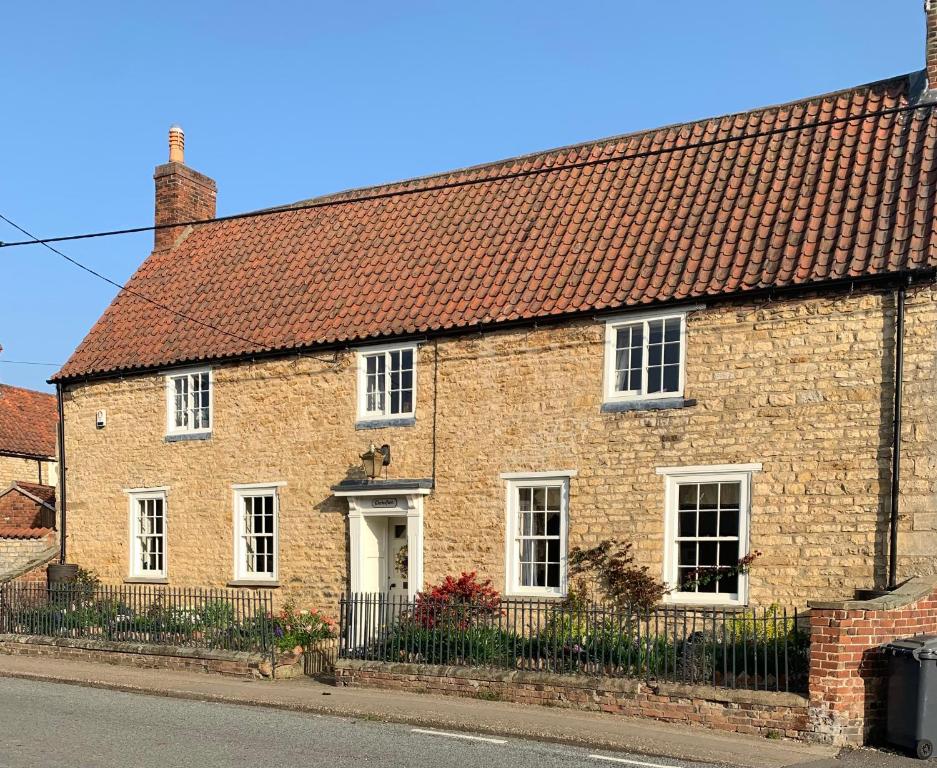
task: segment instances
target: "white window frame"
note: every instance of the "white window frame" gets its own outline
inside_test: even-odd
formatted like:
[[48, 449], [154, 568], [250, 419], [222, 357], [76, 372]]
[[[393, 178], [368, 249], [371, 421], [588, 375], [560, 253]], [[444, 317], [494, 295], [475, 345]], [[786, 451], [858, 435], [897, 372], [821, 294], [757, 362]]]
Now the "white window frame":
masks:
[[[570, 479], [578, 473], [574, 470], [557, 471], [521, 473], [503, 473], [500, 478], [505, 481], [506, 536], [505, 543], [505, 593], [509, 595], [529, 597], [566, 597], [568, 586], [568, 540]], [[520, 575], [520, 554], [517, 543], [519, 537], [518, 522], [519, 513], [517, 489], [526, 486], [559, 486], [561, 495], [559, 587], [522, 586]]]
[[[362, 421], [385, 421], [411, 418], [415, 417], [417, 398], [418, 344], [393, 344], [365, 347], [356, 350], [357, 381], [357, 420]], [[411, 410], [404, 412], [390, 413], [390, 352], [411, 351], [413, 357]], [[368, 411], [367, 406], [367, 377], [366, 358], [377, 355], [385, 355], [385, 405], [383, 411]]]
[[678, 487], [682, 484], [727, 482], [740, 482], [739, 558], [744, 557], [750, 553], [750, 533], [752, 510], [751, 505], [753, 474], [762, 470], [762, 464], [739, 464], [735, 465], [713, 465], [678, 467], [661, 467], [655, 471], [664, 477], [665, 487], [665, 518], [663, 580], [671, 590], [663, 600], [668, 603], [694, 605], [742, 606], [748, 605], [749, 589], [749, 574], [738, 574], [738, 593], [726, 594], [677, 591], [678, 581]]
[[[232, 486], [233, 494], [233, 509], [234, 563], [233, 576], [235, 582], [266, 583], [277, 583], [279, 570], [279, 510], [280, 506], [279, 489], [286, 485], [282, 481], [273, 483], [258, 483], [240, 484]], [[244, 528], [243, 503], [246, 497], [273, 496], [273, 573], [259, 573], [246, 571], [246, 549], [244, 543], [246, 532]]]
[[[127, 490], [129, 505], [129, 553], [128, 574], [129, 578], [138, 579], [166, 579], [168, 571], [168, 488], [144, 488]], [[148, 500], [158, 500], [162, 502], [163, 529], [161, 536], [163, 545], [162, 552], [162, 569], [157, 570], [143, 569], [141, 562], [140, 535], [138, 512], [139, 502]]]
[[[166, 411], [166, 436], [185, 435], [204, 435], [211, 434], [214, 424], [214, 407], [215, 395], [213, 371], [211, 367], [201, 367], [174, 371], [165, 373]], [[190, 426], [175, 427], [175, 380], [182, 378], [187, 378], [200, 374], [208, 374], [209, 385], [209, 423], [208, 427], [194, 428]], [[193, 409], [193, 391], [190, 382], [187, 403], [187, 410], [190, 414]]]
[[[679, 398], [683, 397], [685, 388], [687, 333], [687, 313], [691, 308], [660, 312], [647, 312], [622, 315], [607, 319], [605, 331], [603, 400], [607, 403], [616, 403], [634, 401], [646, 401]], [[648, 348], [649, 340], [648, 323], [653, 320], [680, 319], [680, 342], [679, 381], [677, 391], [647, 393], [648, 375]], [[640, 392], [621, 392], [616, 390], [616, 367], [617, 335], [619, 329], [637, 323], [643, 323], [642, 388]]]

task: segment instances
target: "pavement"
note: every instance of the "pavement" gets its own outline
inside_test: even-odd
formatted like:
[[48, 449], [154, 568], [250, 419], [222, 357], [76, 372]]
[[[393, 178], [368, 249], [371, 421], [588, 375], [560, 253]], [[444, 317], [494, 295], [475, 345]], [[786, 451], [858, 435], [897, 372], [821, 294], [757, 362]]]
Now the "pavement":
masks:
[[[54, 689], [68, 692], [52, 697], [57, 700], [76, 699], [63, 719], [55, 722], [56, 741], [70, 729], [77, 739], [91, 724], [108, 722], [106, 716], [95, 716], [92, 703], [107, 709], [110, 703], [99, 701], [104, 692], [79, 691], [74, 685], [135, 694], [151, 709], [159, 709], [155, 697], [190, 700], [172, 704], [158, 703], [176, 712], [205, 701], [220, 706], [201, 708], [201, 714], [183, 721], [197, 733], [214, 722], [222, 735], [228, 726], [221, 713], [233, 708], [242, 719], [273, 718], [272, 734], [279, 738], [296, 716], [309, 727], [310, 715], [340, 719], [345, 724], [356, 723], [360, 733], [387, 723], [402, 724], [449, 735], [425, 734], [406, 729], [408, 745], [417, 737], [445, 742], [449, 755], [455, 745], [520, 750], [516, 756], [498, 752], [497, 763], [509, 760], [520, 768], [531, 755], [531, 765], [583, 765], [583, 761], [658, 766], [715, 765], [739, 768], [901, 768], [920, 765], [919, 761], [864, 749], [839, 756], [829, 747], [718, 732], [701, 728], [598, 713], [373, 689], [337, 688], [308, 678], [274, 681], [238, 679], [193, 672], [141, 669], [70, 660], [0, 655], [0, 677], [47, 684], [32, 690]], [[0, 721], [6, 734], [20, 734], [10, 723], [31, 707], [29, 695], [5, 695], [0, 687]], [[370, 757], [358, 753], [361, 762], [375, 759], [380, 765], [415, 765], [413, 746], [398, 755], [386, 745]], [[28, 756], [25, 762], [14, 762], [10, 756], [22, 753], [22, 747], [0, 750], [0, 766], [48, 765], [56, 755]], [[265, 750], [264, 764], [290, 764], [289, 755], [275, 762]], [[342, 745], [349, 739], [337, 731], [326, 738]], [[93, 765], [109, 766], [109, 756], [102, 753]], [[492, 738], [503, 743], [464, 739], [465, 735]], [[343, 765], [344, 755], [335, 753], [329, 765]], [[135, 740], [138, 734], [120, 726], [127, 739]], [[565, 745], [579, 752], [564, 751], [550, 745]], [[4, 688], [23, 682], [0, 680]], [[130, 713], [136, 705], [129, 704], [117, 710]], [[244, 705], [261, 709], [245, 715]], [[206, 731], [204, 739], [215, 739], [215, 731]], [[381, 733], [374, 731], [375, 744], [382, 743]], [[416, 752], [430, 755], [421, 744]], [[228, 743], [226, 736], [217, 736], [221, 744]], [[289, 710], [290, 717], [272, 710]], [[70, 746], [63, 754], [76, 755]], [[324, 728], [319, 717], [315, 728]], [[67, 718], [78, 718], [73, 726]], [[169, 733], [173, 746], [177, 738]]]

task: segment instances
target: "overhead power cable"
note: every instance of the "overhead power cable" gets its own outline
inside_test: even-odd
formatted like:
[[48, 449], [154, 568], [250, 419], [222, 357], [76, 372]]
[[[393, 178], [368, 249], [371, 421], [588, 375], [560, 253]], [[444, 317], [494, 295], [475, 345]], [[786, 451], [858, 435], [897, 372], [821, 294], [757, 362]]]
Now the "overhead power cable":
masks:
[[[28, 241], [0, 242], [0, 248], [5, 248], [107, 237], [246, 219], [373, 201], [514, 179], [587, 167], [647, 158], [689, 150], [714, 147], [730, 143], [771, 137], [793, 132], [832, 126], [862, 120], [934, 108], [934, 102], [890, 108], [816, 121], [793, 126], [786, 126], [702, 141], [648, 150], [506, 173], [392, 190], [365, 195], [352, 195], [316, 201], [218, 217], [165, 224], [142, 226], [53, 237], [34, 237]], [[404, 181], [392, 185], [409, 183]]]
[[[258, 350], [266, 349], [267, 345], [224, 329], [177, 310], [167, 305], [155, 300], [104, 275], [76, 260], [55, 247], [38, 239], [28, 231], [14, 222], [0, 212], [0, 218], [9, 225], [20, 232], [80, 269], [128, 294], [136, 297], [170, 313], [180, 318], [197, 324], [245, 343]], [[333, 360], [310, 356], [325, 362], [333, 363]]]
[[61, 363], [55, 363], [31, 361], [13, 360], [0, 359], [0, 364], [17, 365], [39, 366], [50, 367], [61, 367]]

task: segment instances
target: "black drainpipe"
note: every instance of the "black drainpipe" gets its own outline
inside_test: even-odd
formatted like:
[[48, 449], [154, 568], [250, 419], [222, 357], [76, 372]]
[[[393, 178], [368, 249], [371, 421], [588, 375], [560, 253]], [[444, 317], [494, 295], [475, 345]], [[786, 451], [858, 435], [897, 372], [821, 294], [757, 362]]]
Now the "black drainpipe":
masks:
[[900, 452], [901, 448], [903, 360], [905, 306], [905, 285], [898, 287], [896, 299], [895, 330], [895, 360], [893, 412], [890, 525], [888, 576], [887, 589], [891, 590], [897, 588], [898, 533], [900, 484]]
[[63, 388], [61, 383], [56, 383], [56, 390], [58, 417], [57, 431], [58, 441], [58, 494], [60, 509], [60, 553], [59, 560], [61, 564], [66, 564], [66, 479], [65, 446], [64, 414], [63, 399]]

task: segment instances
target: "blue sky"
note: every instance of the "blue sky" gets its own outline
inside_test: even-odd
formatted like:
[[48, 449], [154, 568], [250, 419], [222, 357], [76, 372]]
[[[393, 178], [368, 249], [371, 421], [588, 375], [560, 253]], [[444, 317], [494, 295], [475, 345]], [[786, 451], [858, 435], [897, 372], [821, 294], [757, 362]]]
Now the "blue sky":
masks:
[[[923, 68], [922, 0], [718, 0], [527, 2], [172, 2], [14, 3], [4, 9], [4, 42], [0, 49], [0, 71], [4, 72], [0, 213], [37, 234], [54, 235], [153, 223], [153, 167], [167, 159], [167, 127], [177, 121], [186, 131], [186, 163], [217, 180], [219, 215], [260, 208], [351, 187], [420, 175], [560, 145], [805, 97]], [[42, 247], [0, 250], [0, 382], [43, 389], [54, 368], [3, 363], [10, 360], [63, 363], [113, 297], [115, 289], [78, 270]], [[151, 233], [62, 245], [67, 253], [122, 283], [149, 253]], [[0, 240], [23, 239], [0, 221]]]

